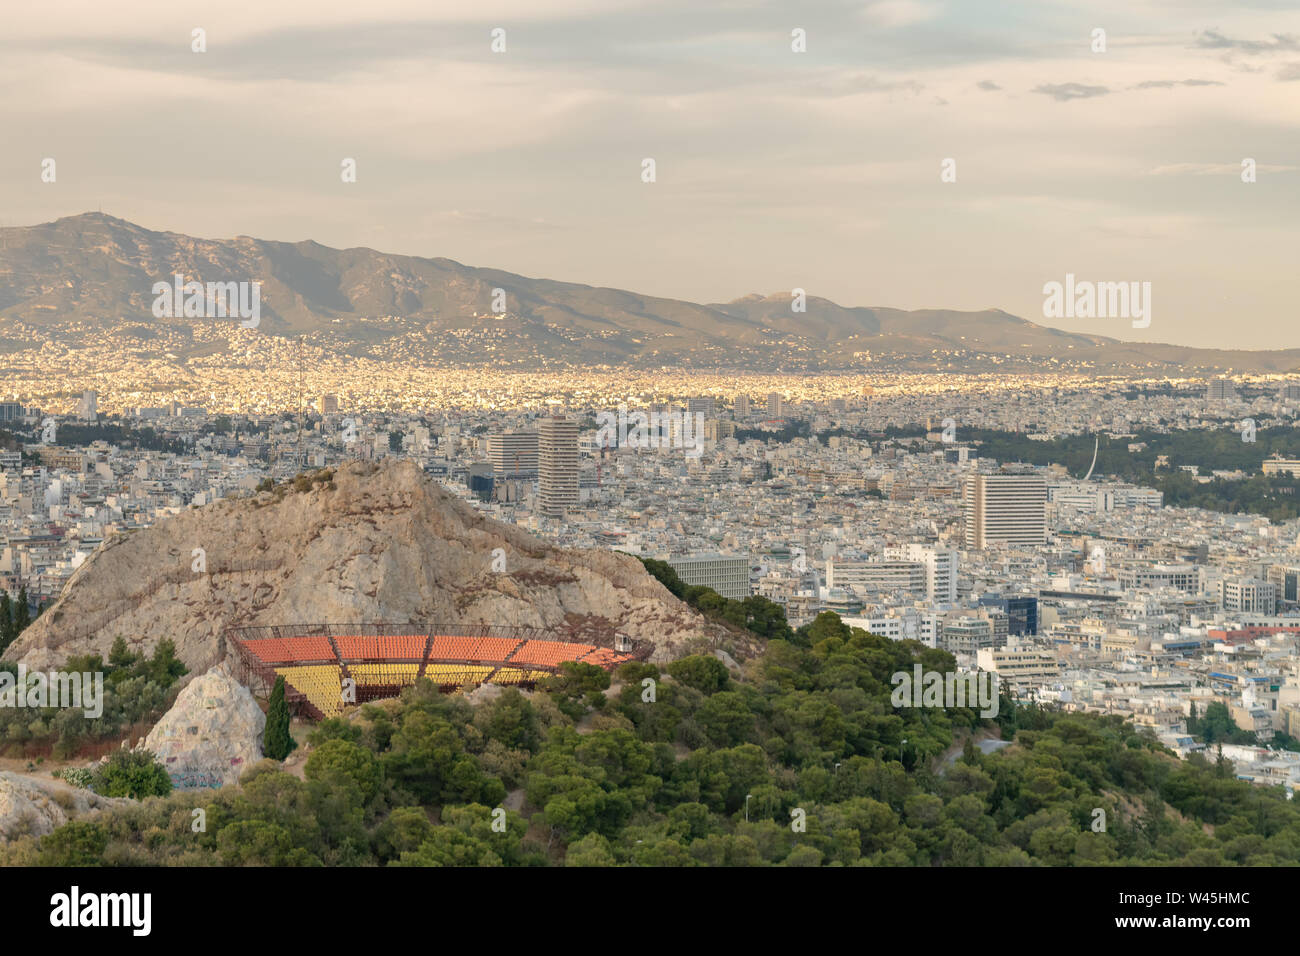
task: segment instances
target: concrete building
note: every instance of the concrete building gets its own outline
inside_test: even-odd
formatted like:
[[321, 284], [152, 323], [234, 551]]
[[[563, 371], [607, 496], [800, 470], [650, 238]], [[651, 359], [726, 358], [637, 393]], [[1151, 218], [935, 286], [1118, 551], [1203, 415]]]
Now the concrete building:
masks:
[[713, 553], [690, 555], [672, 556], [664, 558], [685, 584], [709, 587], [723, 597], [738, 600], [750, 597], [750, 559], [746, 556], [732, 556]]
[[1206, 401], [1217, 401], [1234, 400], [1237, 396], [1235, 385], [1232, 380], [1223, 378], [1213, 378], [1207, 383], [1206, 396]]
[[937, 604], [954, 604], [957, 600], [957, 575], [959, 560], [957, 550], [912, 543], [899, 547], [885, 548], [885, 559], [891, 561], [904, 561], [918, 563], [925, 569], [925, 595], [930, 602]]
[[1255, 578], [1230, 577], [1222, 580], [1219, 586], [1219, 596], [1220, 604], [1225, 611], [1258, 614], [1272, 614], [1276, 612], [1277, 596], [1275, 586], [1271, 583]]
[[97, 393], [93, 390], [87, 390], [82, 393], [77, 406], [76, 417], [82, 421], [93, 422], [97, 420]]
[[869, 593], [888, 592], [900, 592], [919, 596], [926, 594], [926, 567], [919, 562], [904, 560], [861, 562], [845, 562], [832, 559], [826, 563], [826, 587], [861, 591]]
[[530, 431], [508, 431], [489, 435], [487, 439], [487, 457], [493, 466], [496, 479], [512, 479], [537, 477], [539, 469], [539, 439], [538, 432]]
[[539, 500], [542, 513], [551, 516], [558, 516], [577, 504], [579, 496], [578, 441], [578, 422], [563, 418], [550, 417], [539, 419], [537, 437], [538, 451]]
[[980, 551], [994, 543], [1018, 545], [1040, 546], [1046, 542], [1046, 482], [1039, 476], [1006, 474], [992, 475], [977, 474], [968, 476], [963, 486], [963, 496], [966, 548]]

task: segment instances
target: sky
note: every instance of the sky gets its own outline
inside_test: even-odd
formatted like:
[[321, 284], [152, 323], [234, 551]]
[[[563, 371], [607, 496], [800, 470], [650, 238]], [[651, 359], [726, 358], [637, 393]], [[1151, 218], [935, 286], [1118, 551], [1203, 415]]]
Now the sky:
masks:
[[[699, 3], [694, 0], [369, 0], [45, 1], [5, 6], [0, 46], [0, 224], [28, 225], [96, 209], [152, 228], [217, 239], [241, 235], [454, 259], [466, 264], [708, 303], [799, 288], [848, 306], [1005, 310], [1036, 322], [1128, 340], [1253, 349], [1300, 347], [1300, 2], [1164, 0], [899, 0]], [[1125, 318], [1044, 318], [1045, 283], [1075, 280], [1151, 282], [1150, 326], [1138, 330]], [[356, 182], [343, 182], [343, 160], [356, 160]], [[1255, 161], [1255, 183], [1241, 181], [1245, 159]], [[43, 160], [55, 160], [54, 182], [42, 182]], [[644, 159], [655, 161], [655, 182], [643, 182]], [[794, 52], [793, 30], [805, 31], [806, 51]], [[1105, 52], [1094, 52], [1094, 30], [1105, 30]], [[505, 52], [491, 49], [496, 28], [504, 30]], [[196, 29], [204, 31], [206, 52], [194, 52]]]

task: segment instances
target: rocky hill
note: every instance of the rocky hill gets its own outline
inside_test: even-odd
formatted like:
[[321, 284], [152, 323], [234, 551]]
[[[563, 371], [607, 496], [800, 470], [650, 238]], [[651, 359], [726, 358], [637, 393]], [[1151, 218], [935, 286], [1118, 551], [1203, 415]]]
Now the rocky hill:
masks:
[[[221, 657], [222, 633], [227, 626], [307, 622], [365, 622], [520, 625], [553, 628], [574, 639], [611, 639], [616, 630], [654, 643], [656, 660], [712, 633], [713, 626], [665, 590], [633, 557], [612, 552], [557, 549], [512, 526], [486, 518], [430, 480], [412, 463], [391, 461], [380, 464], [354, 462], [312, 483], [305, 479], [250, 498], [226, 500], [108, 540], [75, 572], [57, 601], [30, 626], [4, 655], [38, 669], [59, 665], [71, 654], [107, 653], [119, 634], [133, 650], [150, 652], [161, 638], [172, 638], [191, 673], [201, 673]], [[505, 571], [493, 571], [496, 549], [504, 555]]]

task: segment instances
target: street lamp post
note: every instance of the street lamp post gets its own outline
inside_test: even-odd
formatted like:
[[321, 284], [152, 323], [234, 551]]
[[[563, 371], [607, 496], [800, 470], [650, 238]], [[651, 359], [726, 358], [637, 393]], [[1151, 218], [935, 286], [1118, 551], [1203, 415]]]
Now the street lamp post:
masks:
[[748, 814], [749, 801], [752, 797], [752, 794], [746, 794], [745, 811], [745, 819], [748, 824], [749, 821], [749, 812]]

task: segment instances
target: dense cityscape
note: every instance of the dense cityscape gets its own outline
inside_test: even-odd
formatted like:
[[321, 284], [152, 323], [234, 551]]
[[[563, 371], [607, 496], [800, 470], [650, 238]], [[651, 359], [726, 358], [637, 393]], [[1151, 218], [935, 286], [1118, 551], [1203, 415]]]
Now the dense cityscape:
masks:
[[[963, 433], [999, 430], [1043, 443], [1079, 435], [1138, 453], [1137, 432], [1227, 431], [1249, 452], [1257, 429], [1292, 428], [1300, 408], [1300, 384], [1286, 381], [1204, 382], [997, 380], [951, 384], [932, 376], [841, 377], [788, 383], [789, 392], [727, 392], [736, 382], [720, 375], [703, 380], [714, 394], [675, 398], [665, 390], [597, 377], [549, 394], [546, 382], [486, 387], [426, 411], [383, 412], [324, 393], [278, 414], [172, 403], [102, 412], [97, 392], [84, 391], [70, 415], [9, 400], [0, 406], [11, 449], [0, 454], [0, 515], [5, 533], [0, 582], [37, 608], [55, 599], [73, 573], [106, 537], [351, 459], [406, 458], [486, 515], [527, 529], [563, 547], [617, 550], [670, 563], [685, 584], [704, 584], [730, 600], [759, 595], [781, 606], [795, 628], [830, 610], [853, 627], [950, 651], [963, 667], [997, 673], [1018, 699], [1124, 716], [1184, 756], [1211, 746], [1234, 764], [1238, 777], [1293, 789], [1300, 775], [1300, 521], [1166, 505], [1159, 489], [1097, 473], [1071, 474], [1059, 461], [1041, 465], [989, 457]], [[1194, 727], [1212, 704], [1225, 707], [1242, 739], [1207, 741]], [[1244, 482], [1246, 471], [1156, 461], [1205, 482]], [[1257, 471], [1300, 476], [1298, 462], [1272, 455]]]

